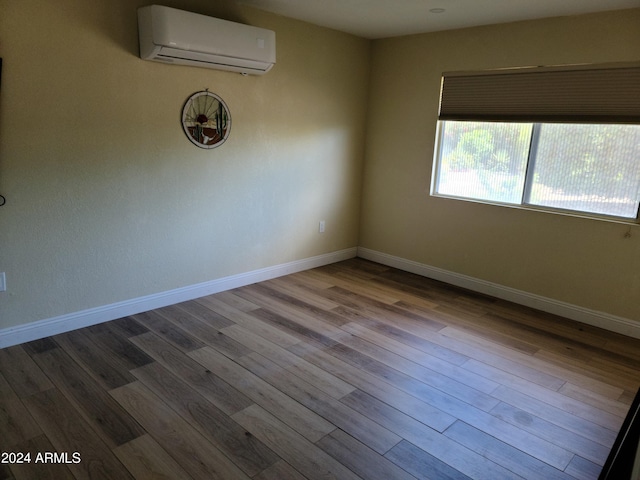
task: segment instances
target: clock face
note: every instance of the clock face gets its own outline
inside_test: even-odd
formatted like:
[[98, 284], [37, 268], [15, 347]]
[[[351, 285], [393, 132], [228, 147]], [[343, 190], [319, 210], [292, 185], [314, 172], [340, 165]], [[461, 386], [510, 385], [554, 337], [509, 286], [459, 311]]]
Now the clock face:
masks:
[[220, 97], [208, 91], [201, 91], [195, 93], [188, 98], [183, 108], [182, 115], [182, 126], [187, 137], [192, 143], [201, 148], [210, 149], [214, 148], [222, 144], [230, 134], [231, 120], [228, 107]]

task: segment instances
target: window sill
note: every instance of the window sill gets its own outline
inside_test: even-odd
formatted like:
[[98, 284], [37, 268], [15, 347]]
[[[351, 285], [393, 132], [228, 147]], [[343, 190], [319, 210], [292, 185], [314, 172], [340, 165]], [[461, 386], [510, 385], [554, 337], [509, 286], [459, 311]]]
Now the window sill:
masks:
[[632, 226], [640, 226], [640, 219], [628, 218], [586, 213], [532, 205], [526, 204], [518, 204], [504, 203], [493, 201], [447, 195], [440, 194], [432, 192], [428, 195], [434, 198], [439, 198], [493, 206], [505, 207], [513, 209], [557, 215], [582, 219], [601, 221], [611, 223]]

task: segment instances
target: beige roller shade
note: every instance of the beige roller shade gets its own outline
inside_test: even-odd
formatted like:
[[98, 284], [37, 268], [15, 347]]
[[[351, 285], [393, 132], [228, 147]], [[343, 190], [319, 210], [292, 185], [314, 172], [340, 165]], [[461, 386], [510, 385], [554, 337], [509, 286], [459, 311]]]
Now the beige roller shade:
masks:
[[539, 67], [473, 72], [455, 72], [443, 74], [439, 120], [518, 121], [555, 122], [616, 123], [640, 123], [640, 64], [584, 66]]

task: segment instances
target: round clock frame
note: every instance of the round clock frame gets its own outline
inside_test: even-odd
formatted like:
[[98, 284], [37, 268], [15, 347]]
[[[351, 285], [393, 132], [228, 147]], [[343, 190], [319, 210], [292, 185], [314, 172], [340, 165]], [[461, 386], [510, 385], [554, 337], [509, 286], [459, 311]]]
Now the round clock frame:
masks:
[[182, 110], [182, 127], [188, 139], [195, 145], [204, 149], [212, 149], [219, 146], [226, 141], [230, 133], [231, 125], [231, 116], [228, 107], [221, 97], [206, 90], [193, 93], [186, 101]]

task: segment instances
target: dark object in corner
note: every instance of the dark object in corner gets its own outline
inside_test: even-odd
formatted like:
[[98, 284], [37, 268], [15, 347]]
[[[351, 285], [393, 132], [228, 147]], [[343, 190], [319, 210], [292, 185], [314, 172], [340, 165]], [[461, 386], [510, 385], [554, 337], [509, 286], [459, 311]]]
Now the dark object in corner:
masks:
[[628, 413], [624, 421], [607, 459], [604, 465], [598, 480], [640, 480], [640, 389], [639, 389]]
[[[6, 202], [6, 200], [4, 196], [0, 195], [0, 206], [3, 206]], [[0, 85], [1, 87], [1, 82], [2, 64], [2, 58], [0, 58]]]

